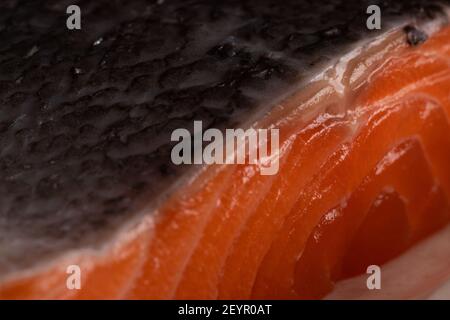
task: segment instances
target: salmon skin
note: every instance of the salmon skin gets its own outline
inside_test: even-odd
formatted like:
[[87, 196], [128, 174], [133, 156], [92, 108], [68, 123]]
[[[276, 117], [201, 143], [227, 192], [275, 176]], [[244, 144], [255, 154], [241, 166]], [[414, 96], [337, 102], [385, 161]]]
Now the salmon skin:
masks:
[[[2, 0], [0, 10], [0, 299], [118, 298], [151, 299], [321, 298], [331, 291], [336, 281], [364, 273], [368, 265], [387, 263], [449, 222], [450, 172], [450, 28], [448, 24], [448, 1], [270, 1], [266, 0], [212, 1], [87, 1], [38, 1]], [[172, 131], [182, 127], [193, 133], [193, 121], [202, 121], [205, 128], [278, 128], [280, 133], [279, 174], [262, 176], [260, 164], [219, 165], [175, 165], [171, 159]], [[81, 30], [66, 29], [66, 8], [75, 4], [81, 8]], [[382, 30], [367, 29], [368, 6], [377, 4], [381, 11]], [[80, 288], [73, 290], [67, 287], [68, 266], [77, 266], [82, 274]], [[442, 257], [436, 286], [450, 276], [449, 257]], [[441, 251], [450, 249], [440, 240]]]

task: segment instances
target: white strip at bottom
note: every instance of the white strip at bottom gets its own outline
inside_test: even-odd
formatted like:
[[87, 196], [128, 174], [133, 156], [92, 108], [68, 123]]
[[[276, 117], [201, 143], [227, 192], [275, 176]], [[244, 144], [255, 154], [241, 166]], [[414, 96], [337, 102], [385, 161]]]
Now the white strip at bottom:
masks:
[[389, 262], [381, 267], [381, 288], [377, 289], [369, 290], [366, 283], [370, 274], [364, 275], [349, 279], [343, 280], [337, 283], [335, 289], [324, 299], [441, 299], [450, 300], [450, 224], [448, 226], [426, 239], [416, 245], [399, 257]]

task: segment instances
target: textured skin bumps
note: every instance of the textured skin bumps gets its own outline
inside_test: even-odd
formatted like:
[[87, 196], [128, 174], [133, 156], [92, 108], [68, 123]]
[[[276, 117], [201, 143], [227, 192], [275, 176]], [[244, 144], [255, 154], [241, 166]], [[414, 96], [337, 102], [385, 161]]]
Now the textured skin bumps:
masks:
[[[84, 246], [108, 234], [112, 227], [119, 225], [134, 215], [142, 202], [151, 204], [186, 173], [186, 167], [172, 165], [170, 159], [170, 135], [173, 129], [183, 127], [191, 129], [192, 120], [202, 120], [206, 127], [234, 127], [249, 119], [263, 108], [270, 108], [268, 102], [278, 98], [300, 81], [311, 75], [316, 65], [325, 63], [344, 53], [350, 46], [365, 37], [378, 34], [366, 29], [366, 6], [378, 2], [382, 9], [384, 22], [391, 23], [401, 18], [432, 19], [441, 14], [441, 8], [431, 1], [356, 1], [333, 0], [316, 2], [295, 0], [289, 1], [246, 0], [216, 1], [72, 0], [68, 1], [50, 0], [43, 1], [1, 0], [0, 8], [0, 271], [27, 266], [34, 258], [53, 254], [60, 250]], [[71, 4], [80, 5], [82, 12], [82, 31], [66, 30], [66, 7]]]

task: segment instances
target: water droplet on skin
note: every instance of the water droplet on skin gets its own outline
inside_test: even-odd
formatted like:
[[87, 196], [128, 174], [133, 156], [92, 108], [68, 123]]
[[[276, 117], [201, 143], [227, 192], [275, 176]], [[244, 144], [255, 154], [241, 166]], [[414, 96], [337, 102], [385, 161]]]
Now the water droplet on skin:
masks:
[[25, 58], [29, 58], [33, 56], [33, 55], [39, 51], [39, 48], [37, 46], [33, 46], [30, 50], [25, 57]]
[[93, 43], [93, 46], [97, 46], [101, 44], [103, 42], [103, 38], [102, 37], [98, 39]]
[[82, 69], [78, 68], [74, 68], [73, 71], [75, 75], [78, 75], [83, 73]]
[[324, 32], [326, 36], [336, 36], [340, 34], [341, 33], [339, 29], [335, 27], [329, 29]]

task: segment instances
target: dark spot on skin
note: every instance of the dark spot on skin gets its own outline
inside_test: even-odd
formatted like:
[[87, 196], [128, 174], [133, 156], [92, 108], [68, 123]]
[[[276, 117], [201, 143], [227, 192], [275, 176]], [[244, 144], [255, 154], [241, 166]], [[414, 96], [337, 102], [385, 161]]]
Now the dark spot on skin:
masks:
[[423, 43], [428, 39], [428, 35], [423, 31], [413, 26], [407, 26], [403, 29], [406, 34], [407, 38], [407, 43], [412, 46], [417, 46]]

